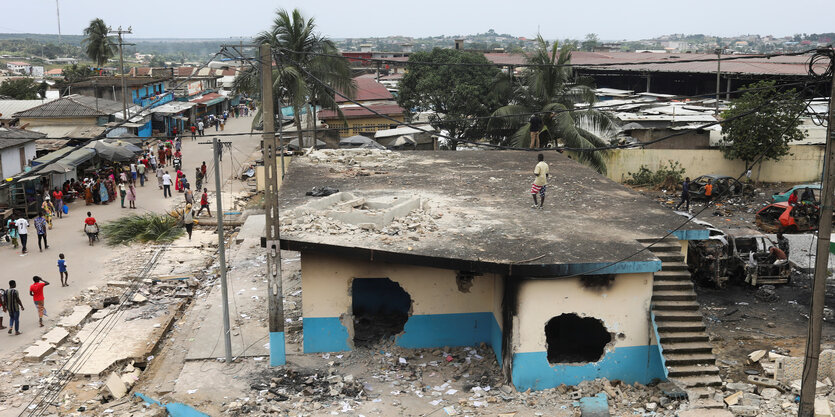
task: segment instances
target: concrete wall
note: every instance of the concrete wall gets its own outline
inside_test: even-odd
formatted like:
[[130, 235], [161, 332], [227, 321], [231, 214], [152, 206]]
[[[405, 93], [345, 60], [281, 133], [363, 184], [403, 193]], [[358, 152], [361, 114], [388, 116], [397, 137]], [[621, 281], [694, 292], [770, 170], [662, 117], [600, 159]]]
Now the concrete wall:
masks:
[[475, 277], [469, 292], [459, 291], [456, 281], [456, 271], [427, 267], [369, 262], [303, 251], [301, 258], [302, 269], [304, 352], [321, 352], [350, 350], [353, 346], [352, 298], [351, 292], [353, 278], [387, 278], [398, 284], [408, 293], [412, 300], [411, 311], [403, 332], [396, 337], [397, 345], [409, 348], [419, 348], [475, 345], [483, 342], [493, 346], [497, 359], [501, 364], [501, 322], [502, 277], [490, 274]]
[[[324, 120], [330, 128], [335, 128], [339, 130], [340, 137], [349, 137], [354, 135], [358, 135], [364, 132], [375, 132], [381, 130], [392, 129], [391, 125], [396, 123], [390, 120], [380, 117], [369, 117], [365, 118], [346, 119], [347, 126], [349, 127], [345, 128], [341, 119], [332, 119]], [[401, 122], [405, 120], [403, 114], [389, 116]]]
[[[668, 164], [668, 160], [677, 161], [686, 170], [685, 175], [691, 178], [706, 174], [716, 174], [737, 177], [745, 171], [744, 161], [726, 159], [720, 149], [631, 149], [629, 150], [615, 150], [610, 153], [607, 163], [607, 176], [616, 181], [622, 182], [629, 177], [628, 172], [637, 172], [642, 164], [653, 171]], [[769, 182], [816, 182], [820, 180], [824, 150], [822, 146], [812, 145], [791, 146], [790, 154], [778, 161], [767, 161], [752, 168], [752, 179], [756, 181]]]
[[[263, 191], [265, 188], [265, 181], [264, 166], [260, 165], [255, 167], [256, 175], [255, 173], [256, 181], [256, 191]], [[277, 156], [278, 189], [280, 189], [283, 181], [281, 174], [281, 161]], [[293, 158], [289, 156], [284, 157], [285, 174], [289, 168], [290, 163]]]
[[[8, 178], [16, 174], [20, 173], [28, 162], [35, 158], [35, 141], [31, 141], [22, 146], [18, 146], [7, 148], [0, 150], [0, 175], [4, 178]], [[20, 148], [24, 149], [25, 160], [22, 166], [21, 164], [20, 155]]]
[[[579, 278], [548, 280], [530, 280], [521, 283], [518, 294], [518, 308], [514, 319], [512, 381], [519, 391], [530, 389], [538, 390], [552, 388], [562, 384], [573, 385], [585, 380], [603, 377], [622, 380], [628, 383], [637, 382], [646, 383], [655, 378], [663, 378], [663, 369], [651, 329], [650, 310], [653, 277], [651, 273], [618, 274], [609, 288], [585, 288]], [[547, 357], [545, 326], [551, 318], [568, 313], [574, 313], [581, 317], [589, 317], [601, 320], [607, 331], [612, 334], [612, 342], [607, 345], [603, 357], [596, 363], [549, 364]]]

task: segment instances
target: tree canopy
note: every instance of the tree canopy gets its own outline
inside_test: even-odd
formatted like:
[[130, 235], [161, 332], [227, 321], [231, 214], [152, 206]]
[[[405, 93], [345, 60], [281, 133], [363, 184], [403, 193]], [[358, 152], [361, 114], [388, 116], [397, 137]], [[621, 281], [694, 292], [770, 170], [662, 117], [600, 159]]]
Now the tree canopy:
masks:
[[794, 89], [782, 90], [774, 89], [775, 81], [762, 81], [747, 86], [740, 97], [732, 100], [730, 109], [722, 113], [722, 117], [728, 121], [723, 124], [723, 153], [726, 158], [744, 160], [747, 171], [762, 153], [764, 160], [778, 160], [789, 153], [789, 142], [803, 140], [808, 134], [799, 128], [801, 123], [798, 114], [804, 110], [806, 103]]
[[[423, 111], [433, 111], [430, 121], [434, 128], [447, 130], [452, 138], [478, 140], [484, 137], [487, 125], [487, 118], [495, 108], [507, 103], [501, 99], [500, 89], [493, 88], [501, 76], [500, 70], [494, 66], [481, 54], [451, 49], [436, 48], [430, 52], [415, 52], [409, 58], [405, 74], [399, 85], [398, 104], [411, 113]], [[452, 143], [453, 150], [457, 143]]]
[[13, 79], [6, 79], [0, 86], [0, 96], [7, 96], [17, 100], [29, 100], [43, 98], [38, 96], [42, 89], [44, 94], [46, 89], [41, 86], [42, 83], [37, 83], [33, 78], [17, 78]]
[[108, 27], [102, 19], [96, 18], [91, 21], [88, 27], [84, 29], [85, 38], [82, 42], [85, 52], [89, 58], [93, 60], [98, 66], [103, 66], [109, 59], [115, 55], [115, 46], [108, 34]]

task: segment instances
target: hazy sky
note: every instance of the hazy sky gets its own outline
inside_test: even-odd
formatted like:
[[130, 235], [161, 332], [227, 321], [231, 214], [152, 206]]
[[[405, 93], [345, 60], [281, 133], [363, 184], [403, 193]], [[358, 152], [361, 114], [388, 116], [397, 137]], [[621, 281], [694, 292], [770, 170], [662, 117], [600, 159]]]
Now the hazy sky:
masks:
[[[346, 0], [270, 1], [266, 0], [109, 0], [59, 0], [62, 34], [80, 34], [92, 18], [101, 17], [111, 26], [132, 26], [135, 37], [217, 38], [249, 36], [269, 26], [276, 8], [300, 8], [305, 14], [316, 18], [320, 32], [333, 38], [400, 35], [417, 37], [482, 33], [491, 28], [498, 32], [531, 37], [539, 30], [546, 39], [581, 38], [592, 31], [605, 40], [638, 39], [673, 33], [700, 33], [726, 36], [752, 33], [782, 36], [798, 33], [835, 32], [835, 0], [740, 0], [664, 1], [630, 0], [565, 1], [553, 0], [528, 1], [486, 0], [477, 1], [445, 0], [388, 1]], [[57, 33], [56, 0], [2, 0], [3, 17], [0, 21], [0, 32]]]

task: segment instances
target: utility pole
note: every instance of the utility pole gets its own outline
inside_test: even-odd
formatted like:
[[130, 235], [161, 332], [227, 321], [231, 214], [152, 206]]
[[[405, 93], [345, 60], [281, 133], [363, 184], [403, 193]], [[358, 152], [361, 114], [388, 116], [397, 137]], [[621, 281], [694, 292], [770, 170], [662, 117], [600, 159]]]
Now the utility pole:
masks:
[[719, 114], [720, 87], [721, 63], [721, 56], [722, 50], [721, 46], [716, 48], [715, 52], [717, 55], [717, 73], [716, 80], [715, 115], [718, 116]]
[[109, 29], [108, 32], [111, 33], [116, 33], [118, 36], [119, 44], [120, 64], [120, 68], [122, 91], [123, 113], [123, 120], [128, 123], [127, 100], [127, 94], [128, 94], [124, 69], [123, 50], [123, 41], [122, 34], [132, 34], [132, 27], [130, 27], [126, 30], [123, 30], [120, 25], [117, 30], [114, 31]]
[[219, 157], [223, 143], [214, 137], [212, 143], [215, 177], [217, 228], [219, 261], [221, 284], [223, 311], [223, 328], [225, 347], [225, 360], [227, 364], [232, 363], [232, 352], [230, 330], [229, 305], [228, 297], [227, 276], [227, 268], [225, 254], [225, 248], [223, 222], [223, 213], [221, 191], [221, 185]]
[[[835, 98], [835, 77], [833, 77], [830, 94], [829, 109], [829, 119], [827, 127], [826, 158], [824, 166], [818, 234], [815, 263], [815, 267], [807, 342], [802, 381], [799, 413], [799, 417], [812, 417], [814, 413], [814, 404], [815, 400], [824, 307], [825, 301], [826, 280], [828, 273], [828, 268], [830, 237], [832, 226], [833, 194], [835, 190], [835, 170], [833, 166], [835, 162], [835, 106], [833, 102]], [[835, 66], [835, 62], [829, 62], [830, 69]]]
[[60, 46], [61, 42], [61, 36], [60, 17], [60, 11], [59, 0], [56, 0], [57, 24], [58, 22], [58, 43]]
[[[278, 154], [276, 145], [275, 118], [273, 95], [271, 46], [265, 43], [260, 45], [261, 79], [261, 91], [263, 123], [263, 157], [265, 170], [266, 249], [268, 288], [268, 316], [270, 348], [270, 366], [280, 366], [286, 364], [284, 322], [279, 223], [277, 158]], [[283, 149], [280, 153], [283, 162]]]

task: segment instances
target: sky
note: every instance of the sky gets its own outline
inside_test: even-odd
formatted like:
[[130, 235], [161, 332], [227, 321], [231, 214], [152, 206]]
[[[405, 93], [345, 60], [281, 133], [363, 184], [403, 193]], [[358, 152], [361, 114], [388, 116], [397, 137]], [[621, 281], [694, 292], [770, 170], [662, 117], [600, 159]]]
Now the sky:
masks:
[[[445, 35], [449, 36], [482, 33], [492, 29], [499, 33], [530, 37], [539, 32], [547, 39], [582, 38], [589, 33], [595, 33], [603, 40], [635, 40], [677, 33], [729, 36], [747, 34], [784, 36], [799, 33], [835, 32], [835, 0], [800, 0], [792, 2], [771, 0], [706, 0], [698, 1], [598, 0], [594, 1], [526, 0], [509, 1], [503, 0], [419, 0], [415, 1], [321, 0], [292, 1], [244, 0], [147, 0], [141, 1], [57, 0], [60, 4], [61, 33], [81, 35], [90, 20], [99, 17], [113, 27], [132, 27], [135, 38], [216, 38], [247, 37], [269, 27], [277, 8], [299, 8], [306, 17], [315, 17], [320, 34], [333, 38], [403, 36], [420, 37]], [[4, 18], [0, 19], [0, 33], [57, 33], [56, 0], [2, 0]]]

